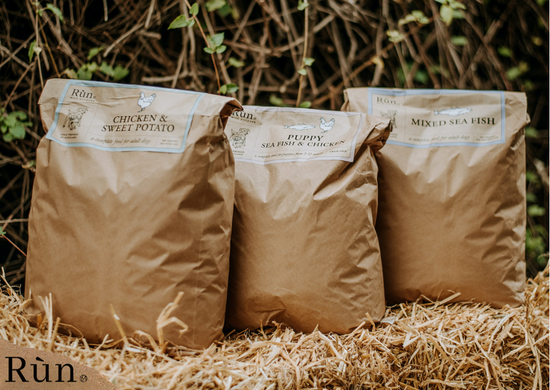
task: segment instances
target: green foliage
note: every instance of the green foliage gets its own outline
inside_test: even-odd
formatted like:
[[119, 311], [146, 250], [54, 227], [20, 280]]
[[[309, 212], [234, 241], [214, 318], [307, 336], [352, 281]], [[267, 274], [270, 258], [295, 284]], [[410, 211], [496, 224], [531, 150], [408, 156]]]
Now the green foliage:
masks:
[[312, 104], [310, 101], [303, 101], [299, 106], [299, 108], [310, 108]]
[[228, 63], [230, 67], [231, 66], [238, 68], [242, 67], [246, 64], [244, 62], [233, 57], [231, 57], [228, 59]]
[[510, 69], [506, 72], [506, 77], [510, 80], [515, 80], [515, 79], [529, 71], [530, 68], [528, 63], [521, 61], [519, 65]]
[[466, 37], [464, 36], [452, 36], [450, 39], [451, 43], [457, 46], [465, 46], [467, 43], [468, 42]]
[[195, 23], [195, 19], [188, 19], [187, 16], [182, 14], [172, 21], [173, 22], [169, 25], [168, 30], [172, 29], [188, 27], [192, 27]]
[[98, 71], [111, 78], [115, 81], [119, 81], [128, 75], [129, 71], [119, 64], [115, 66], [115, 68], [103, 61], [99, 66], [94, 60], [93, 62], [85, 63], [76, 71], [72, 69], [67, 69], [63, 72], [71, 79], [87, 80], [91, 80], [94, 73]]
[[203, 50], [207, 53], [211, 54], [216, 53], [224, 53], [227, 48], [227, 46], [222, 44], [224, 39], [224, 32], [220, 33], [219, 33], [207, 38], [209, 43], [209, 47], [205, 47]]
[[535, 204], [531, 205], [530, 205], [527, 210], [528, 215], [532, 217], [538, 217], [543, 216], [547, 213], [546, 212], [545, 208]]
[[198, 3], [194, 3], [189, 9], [189, 13], [193, 16], [194, 16], [198, 15], [199, 11], [199, 7]]
[[32, 62], [33, 57], [36, 53], [37, 55], [40, 53], [42, 49], [36, 44], [36, 40], [34, 40], [30, 43], [29, 48], [28, 54], [29, 58], [29, 62]]
[[29, 127], [32, 126], [32, 122], [26, 121], [28, 117], [27, 114], [21, 111], [14, 111], [8, 114], [6, 113], [4, 108], [0, 108], [0, 130], [2, 134], [3, 140], [6, 142], [10, 142], [17, 139], [24, 139], [26, 134], [25, 127]]
[[413, 22], [424, 25], [429, 23], [429, 19], [425, 16], [423, 12], [418, 10], [415, 10], [398, 21], [398, 25], [404, 25]]
[[87, 58], [89, 62], [93, 57], [94, 57], [100, 53], [104, 48], [103, 46], [99, 46], [101, 47], [96, 47], [91, 49], [88, 53]]
[[305, 57], [307, 58], [303, 58], [303, 66], [297, 71], [300, 75], [305, 76], [307, 75], [307, 69], [306, 71], [305, 67], [311, 66], [315, 60], [315, 59]]
[[297, 7], [298, 10], [301, 11], [305, 10], [309, 5], [308, 0], [299, 0]]
[[497, 50], [499, 54], [500, 55], [504, 57], [511, 57], [511, 51], [510, 49], [506, 47], [500, 46]]
[[239, 90], [239, 88], [236, 84], [230, 83], [231, 84], [226, 84], [221, 86], [219, 91], [218, 92], [225, 95], [227, 93], [231, 93], [235, 92]]
[[0, 227], [0, 237], [2, 237], [6, 235], [6, 232], [2, 229], [4, 228]]
[[218, 10], [222, 8], [227, 5], [227, 4], [226, 0], [208, 0], [205, 5], [208, 12], [210, 12]]
[[288, 107], [288, 105], [284, 104], [282, 98], [275, 96], [277, 95], [271, 94], [273, 95], [270, 95], [269, 101], [272, 105], [280, 107]]
[[[427, 85], [430, 79], [427, 71], [423, 69], [419, 68], [415, 73], [413, 80], [417, 82], [422, 84]], [[402, 68], [398, 68], [397, 71], [397, 76], [399, 80], [400, 86], [404, 87], [406, 83], [406, 79], [404, 71]], [[409, 71], [412, 67], [413, 63], [408, 61], [407, 66]]]
[[453, 19], [461, 19], [465, 17], [460, 10], [465, 10], [466, 6], [460, 2], [456, 0], [435, 0], [439, 3], [443, 5], [440, 6], [440, 16], [444, 23], [448, 26], [452, 23]]
[[46, 6], [46, 8], [55, 14], [61, 22], [65, 22], [64, 21], [63, 15], [60, 9], [56, 7], [52, 4], [48, 3]]
[[544, 267], [547, 261], [544, 255], [546, 251], [546, 245], [545, 243], [548, 238], [548, 233], [542, 225], [536, 225], [534, 229], [528, 228], [526, 232], [525, 247], [527, 256], [535, 260], [541, 268]]
[[399, 31], [395, 30], [387, 30], [386, 33], [389, 38], [389, 41], [395, 43], [402, 41], [404, 38], [404, 37]]
[[525, 136], [529, 138], [537, 138], [538, 136], [538, 132], [535, 128], [531, 127], [527, 127], [526, 129], [525, 127]]

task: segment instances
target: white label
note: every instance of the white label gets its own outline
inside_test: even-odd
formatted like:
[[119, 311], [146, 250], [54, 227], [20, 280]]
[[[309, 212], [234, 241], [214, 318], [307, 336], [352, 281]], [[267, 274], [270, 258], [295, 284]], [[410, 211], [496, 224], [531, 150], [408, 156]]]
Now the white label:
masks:
[[336, 160], [353, 161], [357, 137], [363, 124], [363, 118], [362, 114], [300, 109], [268, 108], [253, 107], [245, 107], [245, 111], [234, 112], [228, 121], [225, 131], [230, 141], [235, 160], [265, 164], [269, 163], [293, 161], [324, 160]]
[[388, 143], [419, 147], [432, 145], [437, 146], [466, 145], [480, 146], [486, 144], [500, 143], [504, 142], [503, 95], [499, 92], [475, 92], [419, 90], [396, 91], [392, 90], [382, 90], [372, 88], [369, 97], [369, 113], [391, 119], [393, 126], [393, 130], [388, 139]]
[[[74, 81], [70, 80], [67, 84], [57, 107], [54, 122], [46, 137], [69, 147], [88, 146], [110, 151], [125, 151], [134, 150], [172, 152], [182, 152], [195, 109], [202, 94], [186, 91], [106, 83]], [[182, 93], [187, 94], [184, 99]]]

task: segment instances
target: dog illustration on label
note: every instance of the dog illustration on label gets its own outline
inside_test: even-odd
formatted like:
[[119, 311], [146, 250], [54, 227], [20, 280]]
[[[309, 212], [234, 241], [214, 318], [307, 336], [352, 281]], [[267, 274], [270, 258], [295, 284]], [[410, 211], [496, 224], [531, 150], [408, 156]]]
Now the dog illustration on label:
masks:
[[389, 110], [387, 111], [381, 111], [380, 113], [382, 117], [389, 118], [390, 120], [390, 122], [393, 128], [397, 128], [396, 123], [396, 119], [397, 111], [395, 110]]
[[321, 119], [320, 127], [323, 131], [322, 132], [324, 133], [332, 129], [335, 123], [335, 119], [333, 117], [330, 121], [326, 122], [326, 121], [322, 116]]
[[69, 109], [69, 111], [64, 122], [63, 127], [64, 127], [68, 126], [70, 130], [75, 130], [76, 128], [81, 126], [81, 122], [83, 115], [87, 112], [88, 108], [78, 108], [74, 111]]
[[149, 106], [150, 106], [156, 97], [156, 94], [154, 93], [148, 97], [145, 96], [144, 92], [141, 92], [140, 97], [137, 104], [141, 107], [141, 110], [137, 112], [141, 112], [143, 111]]
[[233, 148], [244, 148], [246, 145], [246, 136], [249, 134], [250, 130], [245, 128], [241, 128], [237, 130], [231, 129], [230, 143]]
[[286, 125], [283, 127], [286, 129], [290, 129], [299, 130], [299, 131], [311, 129], [317, 127], [314, 125], [307, 125], [304, 123], [300, 124], [288, 126]]
[[455, 116], [462, 115], [471, 111], [473, 110], [470, 108], [465, 108], [451, 107], [451, 108], [439, 111], [434, 111], [435, 116], [436, 115], [444, 115]]

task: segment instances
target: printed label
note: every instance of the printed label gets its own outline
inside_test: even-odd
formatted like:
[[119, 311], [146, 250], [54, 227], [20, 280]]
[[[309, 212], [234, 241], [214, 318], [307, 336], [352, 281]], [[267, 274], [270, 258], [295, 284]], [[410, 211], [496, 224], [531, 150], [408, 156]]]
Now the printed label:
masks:
[[439, 91], [429, 90], [387, 90], [372, 88], [369, 92], [369, 114], [390, 118], [394, 128], [387, 143], [409, 146], [440, 146], [463, 145], [481, 146], [491, 144], [504, 142], [504, 98], [501, 92], [450, 91], [446, 90]]
[[[71, 80], [67, 84], [57, 107], [54, 122], [48, 133], [47, 138], [58, 142], [66, 146], [88, 146], [110, 151], [128, 151], [132, 150], [173, 152], [177, 153], [183, 151], [194, 111], [203, 94], [187, 91], [162, 89], [142, 86], [76, 81]], [[186, 94], [187, 98], [182, 98], [182, 93]]]
[[235, 111], [228, 121], [225, 131], [230, 141], [233, 153], [237, 161], [255, 162], [263, 164], [279, 162], [316, 160], [336, 160], [353, 161], [357, 136], [363, 124], [363, 116], [357, 113], [329, 112], [316, 110], [246, 107], [244, 111]]

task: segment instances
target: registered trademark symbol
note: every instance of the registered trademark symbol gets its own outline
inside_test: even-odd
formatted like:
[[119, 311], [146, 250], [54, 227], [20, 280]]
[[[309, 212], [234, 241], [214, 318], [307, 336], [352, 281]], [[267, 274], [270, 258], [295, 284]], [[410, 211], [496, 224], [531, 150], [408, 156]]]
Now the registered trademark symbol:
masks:
[[84, 375], [81, 375], [79, 379], [81, 383], [82, 382], [83, 383], [87, 381], [88, 380], [87, 376], [83, 374]]

